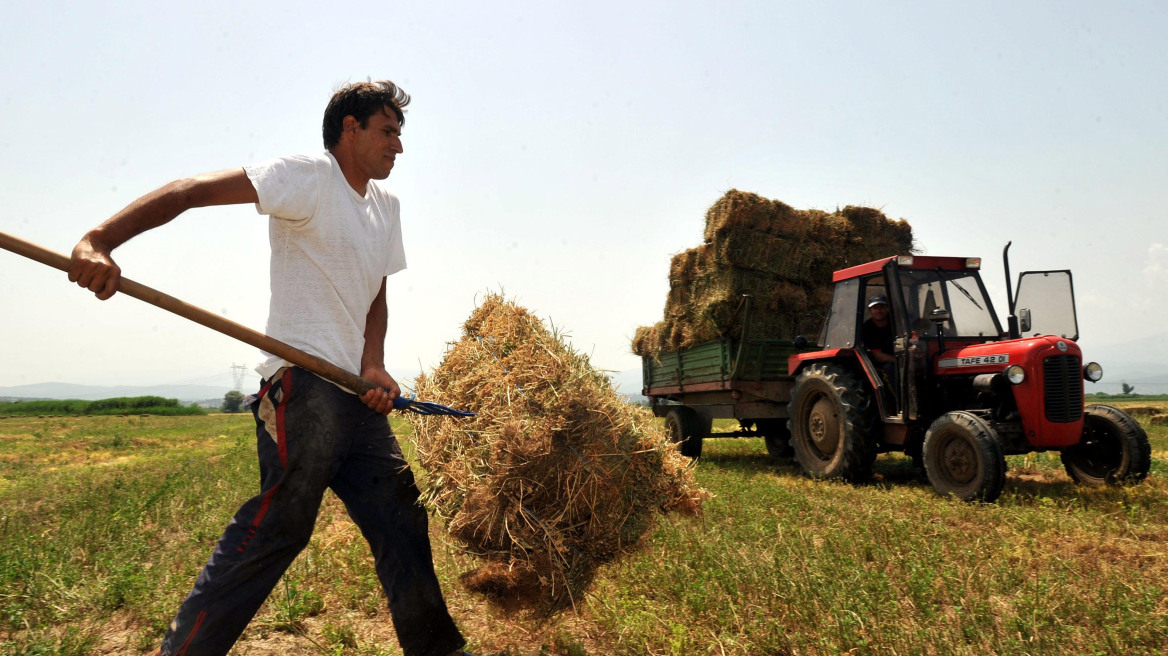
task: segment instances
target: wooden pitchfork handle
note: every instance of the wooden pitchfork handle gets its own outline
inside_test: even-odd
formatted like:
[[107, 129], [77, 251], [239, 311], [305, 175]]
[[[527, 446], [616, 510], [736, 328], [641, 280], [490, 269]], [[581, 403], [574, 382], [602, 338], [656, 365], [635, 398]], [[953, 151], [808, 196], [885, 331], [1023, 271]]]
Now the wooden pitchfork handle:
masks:
[[[314, 373], [330, 381], [355, 392], [360, 395], [379, 386], [333, 364], [259, 332], [122, 276], [117, 287], [118, 291], [188, 319], [274, 355]], [[51, 267], [67, 272], [71, 261], [68, 257], [0, 231], [0, 247]]]

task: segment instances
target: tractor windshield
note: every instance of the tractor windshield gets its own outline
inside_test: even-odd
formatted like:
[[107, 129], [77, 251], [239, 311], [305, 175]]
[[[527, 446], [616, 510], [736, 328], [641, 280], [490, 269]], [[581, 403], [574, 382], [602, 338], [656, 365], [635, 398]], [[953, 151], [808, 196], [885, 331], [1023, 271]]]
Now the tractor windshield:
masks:
[[1016, 309], [1027, 308], [1031, 311], [1032, 324], [1023, 334], [1034, 335], [1052, 334], [1073, 340], [1078, 340], [1078, 330], [1071, 275], [1069, 269], [1059, 271], [1029, 271], [1020, 275], [1015, 299]]
[[900, 269], [900, 276], [904, 291], [910, 329], [923, 337], [936, 336], [937, 326], [928, 316], [935, 309], [949, 310], [950, 319], [941, 324], [946, 336], [997, 339], [1002, 331], [980, 279], [976, 271], [956, 271]]

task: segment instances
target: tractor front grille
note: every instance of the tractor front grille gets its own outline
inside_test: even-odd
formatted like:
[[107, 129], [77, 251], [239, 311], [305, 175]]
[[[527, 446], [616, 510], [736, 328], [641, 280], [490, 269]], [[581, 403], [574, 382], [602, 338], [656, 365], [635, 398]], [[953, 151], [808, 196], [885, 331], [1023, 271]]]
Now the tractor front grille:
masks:
[[1082, 377], [1079, 357], [1071, 355], [1057, 355], [1046, 358], [1043, 363], [1044, 383], [1044, 403], [1046, 420], [1056, 423], [1071, 423], [1079, 420], [1083, 416]]

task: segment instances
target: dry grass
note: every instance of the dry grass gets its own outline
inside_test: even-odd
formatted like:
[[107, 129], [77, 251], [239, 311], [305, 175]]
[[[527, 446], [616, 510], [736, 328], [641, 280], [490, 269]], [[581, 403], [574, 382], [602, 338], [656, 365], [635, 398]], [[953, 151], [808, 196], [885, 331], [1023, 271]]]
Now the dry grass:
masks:
[[[698, 485], [716, 491], [698, 518], [663, 517], [630, 553], [601, 568], [577, 609], [539, 618], [509, 612], [459, 584], [458, 575], [482, 563], [435, 520], [430, 527], [435, 563], [451, 611], [475, 651], [524, 656], [754, 655], [1001, 654], [1005, 655], [1164, 654], [1168, 630], [1168, 428], [1145, 424], [1153, 447], [1153, 469], [1145, 483], [1128, 488], [1074, 486], [1052, 452], [1011, 457], [1005, 492], [997, 504], [967, 504], [939, 498], [899, 453], [880, 456], [872, 483], [856, 485], [806, 479], [793, 466], [769, 460], [759, 439], [710, 439], [694, 472]], [[144, 654], [154, 648], [230, 515], [258, 487], [252, 420], [239, 417], [82, 419], [69, 426], [97, 442], [158, 440], [158, 450], [123, 467], [75, 464], [49, 473], [43, 454], [32, 451], [2, 471], [13, 486], [0, 499], [0, 654]], [[231, 653], [238, 655], [400, 655], [367, 547], [339, 501], [327, 494], [313, 538]], [[17, 424], [0, 421], [0, 453], [29, 449], [30, 433], [52, 434], [62, 426], [43, 420]], [[407, 458], [419, 469], [408, 426], [393, 418]], [[1165, 403], [1140, 401], [1161, 411], [1138, 414], [1141, 422], [1164, 411]], [[51, 452], [59, 442], [44, 441], [43, 452]]]
[[486, 561], [463, 578], [463, 583], [498, 600], [526, 604], [535, 599], [544, 611], [575, 605], [592, 582], [598, 566], [629, 550], [653, 526], [657, 512], [676, 510], [696, 512], [703, 494], [692, 483], [692, 471], [645, 409], [626, 404], [603, 375], [537, 317], [499, 295], [491, 293], [474, 312], [436, 370], [418, 379], [418, 397], [478, 413], [472, 420], [426, 417], [414, 420], [417, 449], [430, 504], [448, 523], [449, 533]]
[[[706, 216], [705, 243], [674, 256], [669, 269], [670, 289], [661, 323], [637, 329], [632, 344], [633, 353], [655, 355], [728, 336], [739, 338], [747, 320], [751, 335], [790, 339], [799, 334], [816, 335], [832, 296], [831, 272], [887, 256], [914, 251], [912, 232], [908, 222], [890, 220], [877, 209], [849, 206], [830, 214], [816, 210], [797, 211], [780, 202], [732, 189], [712, 206]], [[744, 311], [743, 295], [751, 296], [749, 313]]]

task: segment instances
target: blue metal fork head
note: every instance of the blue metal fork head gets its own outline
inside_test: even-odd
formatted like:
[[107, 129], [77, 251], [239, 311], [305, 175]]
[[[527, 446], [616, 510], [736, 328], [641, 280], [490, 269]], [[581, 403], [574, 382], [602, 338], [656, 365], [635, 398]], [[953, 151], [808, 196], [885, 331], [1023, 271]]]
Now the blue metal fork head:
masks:
[[422, 415], [440, 415], [460, 417], [474, 417], [476, 413], [458, 410], [433, 402], [428, 402], [418, 401], [412, 398], [404, 396], [399, 396], [394, 399], [393, 404], [394, 409], [411, 412]]

